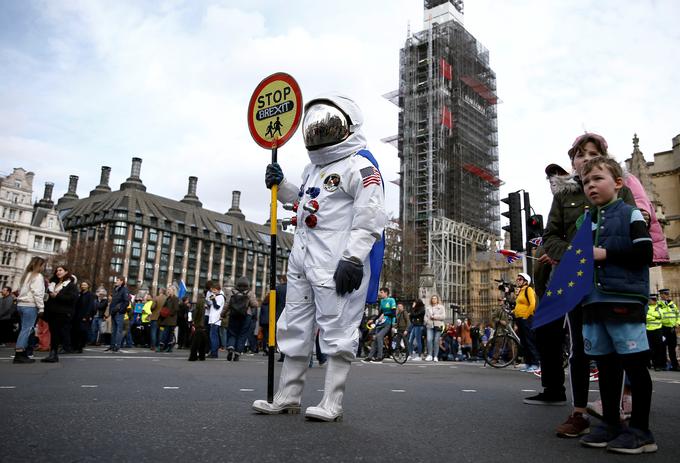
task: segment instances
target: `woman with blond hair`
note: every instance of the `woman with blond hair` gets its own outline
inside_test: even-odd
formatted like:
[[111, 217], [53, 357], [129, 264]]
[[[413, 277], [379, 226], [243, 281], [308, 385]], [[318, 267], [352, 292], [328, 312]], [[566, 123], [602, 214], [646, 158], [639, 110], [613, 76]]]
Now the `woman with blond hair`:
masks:
[[29, 358], [26, 354], [26, 350], [30, 334], [36, 322], [38, 315], [44, 313], [44, 307], [45, 285], [44, 276], [40, 273], [44, 270], [45, 264], [45, 259], [36, 256], [32, 258], [26, 268], [21, 280], [21, 284], [17, 301], [17, 309], [20, 316], [21, 328], [16, 345], [13, 363], [32, 363], [36, 360]]
[[444, 326], [445, 314], [445, 310], [437, 295], [433, 295], [430, 300], [425, 309], [425, 318], [426, 334], [427, 350], [428, 354], [425, 360], [430, 361], [438, 362], [439, 344], [440, 337]]

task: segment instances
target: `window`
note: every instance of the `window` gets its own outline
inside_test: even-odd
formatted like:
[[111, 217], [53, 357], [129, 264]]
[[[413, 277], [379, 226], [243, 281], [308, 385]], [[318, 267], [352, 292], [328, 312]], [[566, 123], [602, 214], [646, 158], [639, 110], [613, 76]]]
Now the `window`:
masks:
[[48, 229], [54, 229], [54, 220], [53, 218], [49, 218], [48, 221]]
[[116, 236], [126, 237], [127, 233], [127, 224], [124, 222], [119, 221], [114, 223], [113, 235]]
[[13, 252], [5, 251], [2, 253], [2, 257], [1, 261], [2, 265], [4, 265], [8, 266], [12, 265], [13, 256]]
[[53, 252], [59, 252], [61, 248], [61, 240], [57, 240], [55, 239], [54, 241]]
[[134, 239], [137, 240], [142, 240], [143, 236], [143, 229], [141, 226], [137, 225], [135, 225], [134, 228]]
[[8, 218], [11, 220], [17, 220], [17, 211], [13, 209], [9, 209]]
[[121, 238], [116, 238], [114, 239], [113, 240], [113, 245], [112, 252], [115, 254], [123, 254], [125, 251], [125, 240]]
[[3, 241], [10, 243], [15, 242], [16, 240], [16, 230], [8, 228], [5, 228], [2, 234], [2, 237]]
[[232, 225], [230, 224], [219, 221], [216, 221], [216, 225], [217, 225], [219, 229], [223, 234], [230, 235], [232, 234]]
[[123, 271], [123, 258], [121, 257], [115, 257], [111, 259], [111, 270], [113, 270], [115, 274], [116, 273], [122, 273]]
[[15, 183], [15, 187], [17, 188], [21, 188], [21, 181], [16, 180]]

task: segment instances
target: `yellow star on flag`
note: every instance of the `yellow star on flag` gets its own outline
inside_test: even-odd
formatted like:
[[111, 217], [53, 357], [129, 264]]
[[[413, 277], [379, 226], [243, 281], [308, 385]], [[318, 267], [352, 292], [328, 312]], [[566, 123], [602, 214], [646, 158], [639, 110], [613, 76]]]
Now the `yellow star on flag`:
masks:
[[547, 296], [552, 296], [552, 290], [551, 292], [550, 290], [546, 292]]
[[575, 282], [574, 281], [570, 281], [568, 284], [569, 287], [573, 287], [575, 284]]
[[562, 290], [561, 288], [557, 290], [558, 295], [561, 295], [563, 292], [563, 288]]
[[586, 259], [584, 258], [583, 258], [579, 261], [581, 264], [585, 264], [586, 263]]
[[571, 245], [569, 245], [567, 249], [568, 251], [572, 249], [574, 247]]
[[581, 277], [581, 275], [582, 277], [584, 272], [580, 270], [577, 272], [577, 276]]
[[579, 255], [583, 252], [582, 249], [577, 249], [575, 252], [575, 254]]

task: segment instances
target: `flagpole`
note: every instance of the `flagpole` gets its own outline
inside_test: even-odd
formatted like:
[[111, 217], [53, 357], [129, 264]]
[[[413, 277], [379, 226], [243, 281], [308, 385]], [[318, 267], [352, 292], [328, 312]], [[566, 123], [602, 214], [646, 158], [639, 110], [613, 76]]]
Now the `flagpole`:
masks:
[[[274, 389], [274, 367], [275, 335], [276, 313], [276, 282], [277, 260], [277, 203], [278, 185], [274, 184], [271, 189], [270, 220], [270, 280], [268, 334], [268, 370], [267, 393], [267, 399], [268, 403], [273, 403]], [[273, 164], [277, 162], [277, 139], [274, 139], [272, 148], [271, 163]]]

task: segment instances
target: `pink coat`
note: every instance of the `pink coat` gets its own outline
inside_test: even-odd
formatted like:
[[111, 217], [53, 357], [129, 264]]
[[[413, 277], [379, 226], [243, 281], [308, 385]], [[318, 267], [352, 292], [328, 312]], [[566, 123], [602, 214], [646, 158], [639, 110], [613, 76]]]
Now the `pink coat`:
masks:
[[651, 218], [649, 228], [649, 232], [653, 242], [653, 260], [654, 264], [669, 263], [669, 256], [665, 237], [660, 224], [656, 216], [655, 210], [644, 189], [639, 180], [634, 175], [627, 173], [624, 178], [624, 185], [629, 188], [633, 194], [637, 207], [648, 212]]

